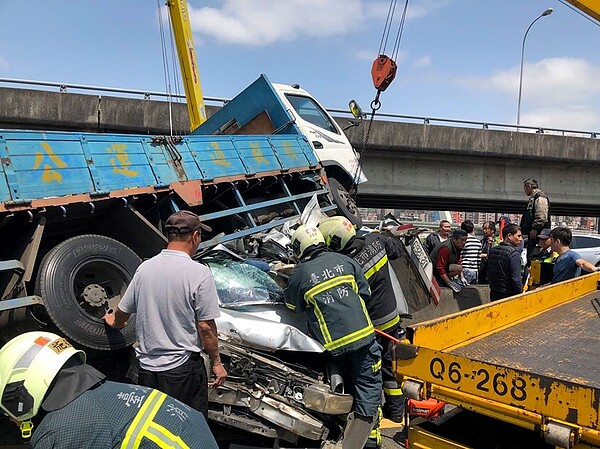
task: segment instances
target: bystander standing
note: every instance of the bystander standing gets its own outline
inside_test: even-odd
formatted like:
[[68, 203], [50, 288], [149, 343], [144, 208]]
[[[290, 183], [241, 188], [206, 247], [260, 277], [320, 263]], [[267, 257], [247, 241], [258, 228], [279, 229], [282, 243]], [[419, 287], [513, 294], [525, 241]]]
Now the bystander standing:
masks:
[[461, 229], [467, 233], [467, 237], [465, 245], [462, 251], [462, 259], [463, 275], [468, 284], [478, 283], [478, 275], [480, 263], [480, 256], [482, 249], [482, 243], [475, 237], [474, 232], [475, 227], [471, 220], [464, 220], [461, 224]]
[[549, 202], [547, 195], [539, 189], [537, 180], [533, 178], [529, 178], [524, 181], [523, 189], [525, 193], [529, 198], [524, 214], [522, 216], [520, 225], [523, 235], [527, 240], [526, 248], [527, 252], [527, 259], [529, 259], [531, 253], [537, 245], [538, 236], [542, 229], [551, 229]]
[[490, 300], [494, 301], [518, 294], [522, 293], [523, 289], [521, 271], [521, 262], [520, 251], [517, 249], [522, 241], [522, 234], [521, 229], [514, 224], [506, 224], [502, 230], [502, 235], [503, 241], [498, 245], [491, 248], [488, 258], [488, 275], [490, 290]]
[[494, 245], [495, 225], [495, 221], [485, 221], [482, 227], [483, 235], [481, 242], [482, 248], [480, 256], [480, 268], [479, 272], [478, 281], [480, 284], [484, 284], [488, 283], [488, 258], [489, 252]]
[[139, 384], [158, 389], [208, 415], [208, 383], [206, 370], [200, 353], [203, 348], [210, 357], [212, 369], [215, 378], [210, 386], [217, 386], [223, 383], [227, 375], [220, 359], [215, 319], [220, 315], [218, 299], [214, 279], [209, 268], [191, 259], [200, 243], [200, 229], [211, 230], [202, 223], [197, 215], [189, 211], [179, 211], [168, 218], [165, 226], [168, 237], [168, 247], [159, 254], [140, 265], [114, 313], [106, 313], [105, 318], [108, 325], [118, 328], [124, 327], [131, 314], [136, 313], [137, 358], [140, 366], [138, 380]]
[[556, 227], [550, 232], [551, 246], [552, 251], [558, 252], [558, 257], [554, 264], [552, 284], [574, 278], [580, 275], [582, 269], [588, 272], [595, 272], [600, 270], [600, 267], [596, 267], [582, 258], [578, 253], [570, 249], [570, 245], [572, 238], [572, 234], [570, 229], [565, 227]]
[[447, 240], [450, 234], [451, 230], [451, 225], [449, 221], [445, 220], [441, 220], [439, 225], [439, 229], [435, 232], [430, 233], [425, 240], [424, 247], [428, 254], [431, 255], [435, 247], [441, 243]]

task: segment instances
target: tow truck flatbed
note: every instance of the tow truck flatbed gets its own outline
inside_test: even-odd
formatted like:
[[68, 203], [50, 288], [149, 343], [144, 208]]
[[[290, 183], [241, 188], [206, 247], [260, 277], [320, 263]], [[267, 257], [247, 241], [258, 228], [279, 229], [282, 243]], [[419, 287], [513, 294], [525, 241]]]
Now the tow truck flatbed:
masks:
[[485, 361], [501, 366], [507, 366], [554, 380], [589, 386], [593, 388], [600, 388], [600, 343], [598, 339], [600, 332], [600, 317], [591, 304], [591, 300], [600, 297], [600, 292], [593, 292], [566, 303], [554, 307], [531, 318], [468, 343], [451, 351], [452, 354], [476, 360]]
[[593, 304], [600, 295], [598, 289], [599, 275], [593, 274], [458, 313], [412, 326], [407, 330], [408, 342], [396, 344], [394, 354], [394, 371], [403, 382], [403, 389], [408, 396], [419, 399], [432, 397], [490, 417], [538, 432], [549, 442], [561, 447], [600, 447], [600, 316]]

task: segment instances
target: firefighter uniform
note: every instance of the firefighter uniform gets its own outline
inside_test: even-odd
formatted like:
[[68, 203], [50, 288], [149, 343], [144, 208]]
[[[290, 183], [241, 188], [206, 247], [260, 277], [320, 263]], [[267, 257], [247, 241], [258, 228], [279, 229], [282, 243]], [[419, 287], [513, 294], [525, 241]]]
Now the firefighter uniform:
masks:
[[68, 448], [79, 449], [89, 448], [97, 449], [162, 448], [185, 449], [189, 448], [212, 449], [217, 447], [214, 439], [203, 415], [199, 412], [160, 391], [145, 387], [106, 381], [82, 394], [67, 405], [46, 415], [34, 432], [31, 444], [34, 449]]
[[391, 280], [389, 261], [397, 259], [401, 256], [402, 248], [398, 240], [376, 233], [371, 233], [361, 237], [355, 237], [343, 251], [359, 263], [369, 283], [371, 290], [371, 298], [366, 304], [371, 319], [375, 327], [380, 330], [386, 332], [399, 324], [398, 306]]
[[[349, 245], [344, 249], [344, 253], [349, 255], [361, 265], [371, 289], [371, 299], [367, 304], [368, 311], [375, 327], [393, 337], [399, 339], [401, 330], [397, 302], [390, 275], [390, 268], [389, 260], [399, 259], [403, 250], [401, 244], [396, 239], [376, 233], [371, 233], [361, 237], [357, 237], [350, 241]], [[382, 368], [383, 390], [385, 397], [385, 403], [386, 415], [395, 421], [402, 422], [404, 415], [404, 406], [405, 400], [392, 369], [392, 355], [389, 347], [390, 343], [385, 337], [378, 334], [377, 339], [383, 348], [382, 355]]]
[[369, 286], [356, 262], [346, 256], [330, 252], [322, 252], [314, 258], [297, 265], [291, 274], [285, 294], [285, 300], [288, 307], [298, 313], [307, 312], [310, 329], [314, 337], [334, 356], [360, 348], [375, 340], [374, 330], [363, 299], [370, 298]]
[[131, 449], [135, 448], [214, 449], [218, 447], [202, 413], [159, 391], [147, 387], [104, 381], [104, 375], [85, 363], [86, 357], [84, 352], [76, 349], [65, 339], [53, 333], [36, 331], [22, 334], [12, 339], [0, 349], [0, 409], [20, 425], [23, 438], [31, 438], [31, 449]]
[[292, 244], [301, 261], [292, 272], [285, 293], [285, 302], [288, 307], [298, 313], [306, 311], [310, 332], [332, 355], [336, 364], [350, 377], [351, 382], [350, 386], [354, 397], [353, 415], [349, 420], [344, 431], [344, 447], [362, 447], [368, 436], [381, 402], [381, 348], [375, 338], [374, 329], [363, 299], [370, 299], [370, 291], [368, 283], [358, 263], [350, 258], [341, 254], [326, 251], [322, 235], [316, 228], [309, 228], [302, 226], [292, 235]]

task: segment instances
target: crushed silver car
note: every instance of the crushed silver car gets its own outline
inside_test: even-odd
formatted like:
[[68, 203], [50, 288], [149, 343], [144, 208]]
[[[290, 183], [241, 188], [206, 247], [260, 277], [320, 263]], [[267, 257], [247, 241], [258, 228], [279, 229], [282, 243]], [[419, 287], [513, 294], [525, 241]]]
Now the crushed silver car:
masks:
[[217, 321], [219, 332], [221, 357], [229, 374], [225, 384], [209, 392], [209, 419], [241, 431], [296, 444], [303, 438], [318, 443], [337, 436], [343, 426], [343, 419], [351, 410], [353, 397], [343, 392], [343, 382], [332, 366], [322, 346], [307, 334], [304, 319], [288, 310], [283, 303], [283, 290], [271, 276], [260, 268], [222, 247], [212, 251], [201, 259], [212, 269], [221, 303], [222, 315]]

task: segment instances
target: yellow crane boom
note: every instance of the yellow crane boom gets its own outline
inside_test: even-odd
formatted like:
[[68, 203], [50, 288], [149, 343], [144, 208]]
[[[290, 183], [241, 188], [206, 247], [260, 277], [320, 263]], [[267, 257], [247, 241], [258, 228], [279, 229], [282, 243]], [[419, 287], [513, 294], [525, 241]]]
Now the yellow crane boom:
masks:
[[186, 0], [173, 0], [167, 2], [172, 27], [180, 65], [186, 97], [191, 130], [194, 130], [207, 120], [206, 110], [203, 98], [200, 76], [198, 71], [197, 60]]

